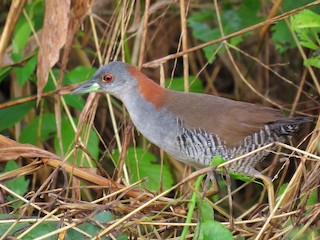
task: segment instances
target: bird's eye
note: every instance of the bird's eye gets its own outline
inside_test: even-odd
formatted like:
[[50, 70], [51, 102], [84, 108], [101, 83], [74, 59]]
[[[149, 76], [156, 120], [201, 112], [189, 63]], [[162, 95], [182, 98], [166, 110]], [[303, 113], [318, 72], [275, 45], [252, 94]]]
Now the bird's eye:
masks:
[[109, 83], [113, 81], [113, 75], [110, 73], [105, 73], [107, 74], [103, 75], [102, 80], [104, 82]]

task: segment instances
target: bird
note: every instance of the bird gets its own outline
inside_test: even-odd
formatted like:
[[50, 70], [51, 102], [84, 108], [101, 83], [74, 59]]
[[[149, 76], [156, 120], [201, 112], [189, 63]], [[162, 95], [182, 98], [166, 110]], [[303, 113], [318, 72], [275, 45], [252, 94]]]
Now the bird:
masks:
[[[82, 84], [73, 90], [72, 94], [80, 94], [92, 92], [100, 92], [109, 94], [120, 100], [125, 106], [135, 127], [151, 142], [166, 152], [175, 159], [189, 165], [199, 168], [209, 166], [214, 156], [221, 156], [226, 162], [274, 142], [287, 142], [303, 126], [311, 122], [311, 118], [302, 116], [285, 118], [280, 110], [251, 103], [232, 100], [227, 98], [207, 94], [176, 91], [164, 88], [139, 71], [136, 67], [120, 61], [114, 61], [100, 67], [94, 74], [90, 80]], [[268, 191], [268, 199], [271, 211], [275, 204], [273, 186], [270, 178], [262, 174], [255, 168], [256, 164], [270, 154], [270, 151], [263, 150], [227, 165], [226, 170], [262, 179]]]

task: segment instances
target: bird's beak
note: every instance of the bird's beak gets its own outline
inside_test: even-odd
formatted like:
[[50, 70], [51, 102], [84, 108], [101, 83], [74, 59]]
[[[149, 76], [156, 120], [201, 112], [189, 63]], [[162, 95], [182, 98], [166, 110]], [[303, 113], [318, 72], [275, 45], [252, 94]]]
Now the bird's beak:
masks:
[[79, 86], [72, 91], [71, 94], [79, 94], [91, 92], [96, 92], [100, 90], [100, 88], [99, 84], [94, 81], [95, 80], [91, 80]]

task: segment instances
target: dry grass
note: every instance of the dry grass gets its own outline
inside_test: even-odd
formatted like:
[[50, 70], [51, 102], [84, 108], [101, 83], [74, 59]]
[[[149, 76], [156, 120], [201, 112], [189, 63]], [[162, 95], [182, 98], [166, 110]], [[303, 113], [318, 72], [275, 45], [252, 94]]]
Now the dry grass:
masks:
[[[269, 33], [271, 23], [280, 20], [288, 21], [289, 17], [308, 6], [275, 16], [281, 2], [276, 0], [274, 5], [266, 5], [268, 20], [245, 29], [204, 44], [193, 38], [185, 22], [191, 11], [203, 8], [222, 9], [218, 2], [161, 1], [147, 2], [123, 1], [117, 6], [107, 1], [96, 1], [92, 7], [90, 1], [79, 1], [73, 11], [67, 39], [58, 64], [60, 72], [55, 91], [42, 94], [38, 110], [33, 111], [24, 121], [28, 121], [44, 111], [43, 101], [54, 96], [54, 112], [58, 122], [63, 112], [72, 123], [72, 114], [80, 114], [78, 126], [74, 125], [76, 142], [64, 156], [56, 155], [50, 142], [38, 147], [19, 143], [0, 135], [0, 160], [4, 162], [14, 159], [20, 163], [20, 168], [0, 175], [1, 213], [17, 213], [20, 218], [0, 220], [0, 224], [11, 223], [13, 228], [18, 222], [26, 222], [31, 224], [14, 237], [21, 238], [44, 222], [56, 222], [61, 227], [37, 239], [45, 239], [51, 236], [63, 237], [67, 230], [72, 228], [89, 238], [96, 239], [106, 235], [113, 239], [125, 232], [131, 239], [179, 239], [184, 226], [190, 226], [187, 238], [192, 237], [200, 215], [195, 213], [190, 222], [186, 221], [191, 195], [195, 192], [215, 210], [215, 219], [230, 229], [234, 237], [242, 237], [246, 239], [301, 239], [307, 236], [311, 239], [319, 239], [320, 210], [319, 197], [320, 172], [319, 139], [320, 126], [319, 113], [319, 102], [307, 91], [312, 89], [314, 93], [320, 94], [319, 84], [313, 69], [305, 67], [295, 68], [307, 55], [298, 42], [298, 48], [288, 54], [293, 63], [287, 64], [286, 60], [274, 50]], [[191, 173], [190, 168], [169, 159], [177, 184], [167, 191], [150, 192], [139, 184], [146, 180], [129, 184], [129, 174], [124, 163], [125, 154], [120, 155], [120, 167], [116, 168], [109, 161], [106, 172], [98, 160], [93, 164], [87, 151], [89, 130], [94, 127], [100, 137], [102, 152], [108, 153], [110, 149], [118, 149], [125, 153], [129, 145], [142, 146], [154, 153], [163, 161], [163, 154], [158, 154], [158, 149], [133, 132], [132, 127], [124, 108], [107, 96], [89, 94], [86, 105], [81, 114], [70, 108], [64, 101], [64, 95], [70, 93], [71, 86], [61, 86], [64, 72], [73, 66], [101, 65], [115, 59], [126, 60], [131, 56], [131, 63], [140, 67], [150, 77], [164, 83], [164, 76], [185, 76], [185, 90], [189, 89], [189, 73], [200, 77], [206, 92], [227, 97], [276, 107], [289, 113], [315, 116], [315, 125], [306, 132], [307, 137], [293, 146], [278, 144], [281, 150], [274, 154], [273, 164], [261, 165], [266, 175], [273, 176], [276, 192], [276, 208], [270, 212], [266, 202], [265, 189], [254, 183], [245, 183], [232, 180], [231, 193], [225, 187], [213, 198], [207, 198], [194, 189], [194, 181], [198, 176], [211, 172], [211, 167]], [[80, 224], [93, 221], [93, 216], [108, 209], [116, 218], [112, 221], [101, 225], [101, 230], [94, 236], [79, 229]], [[0, 104], [0, 109], [36, 99], [36, 93], [30, 86], [22, 90], [18, 85], [10, 84], [10, 98], [25, 95], [31, 96]], [[21, 196], [3, 185], [7, 181], [26, 174], [31, 181], [28, 194]], [[208, 63], [201, 49], [211, 44], [223, 44], [226, 50], [212, 65]], [[95, 168], [80, 168], [65, 161], [78, 152], [87, 152], [85, 161], [98, 166], [98, 175]], [[247, 32], [254, 34], [239, 47], [233, 46], [224, 41]], [[3, 201], [5, 195], [14, 196], [23, 203], [14, 209], [10, 208], [11, 203]], [[8, 130], [11, 137], [17, 139], [22, 127], [21, 123]], [[0, 47], [0, 53], [10, 50], [8, 38]], [[230, 187], [230, 181], [221, 179], [221, 183]], [[1, 37], [11, 38], [10, 29]], [[62, 143], [61, 129], [57, 128], [58, 137]], [[8, 237], [9, 230], [2, 233], [2, 239]], [[24, 1], [16, 1], [22, 10]], [[14, 21], [9, 13], [7, 21]], [[223, 25], [217, 25], [223, 34]], [[27, 18], [26, 11], [21, 11]], [[230, 215], [231, 205], [234, 209]]]

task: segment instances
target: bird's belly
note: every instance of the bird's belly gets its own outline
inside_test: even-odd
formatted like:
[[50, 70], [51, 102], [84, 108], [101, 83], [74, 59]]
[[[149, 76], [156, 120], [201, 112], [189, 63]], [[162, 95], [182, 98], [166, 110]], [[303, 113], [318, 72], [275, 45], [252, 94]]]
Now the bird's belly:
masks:
[[176, 146], [177, 151], [171, 153], [176, 159], [196, 167], [206, 166], [210, 164], [214, 156], [221, 155], [225, 160], [229, 160], [228, 152], [225, 146], [219, 137], [215, 135], [200, 129], [186, 129], [182, 127], [180, 134], [176, 138]]
[[133, 114], [129, 114], [134, 124], [141, 134], [145, 136], [148, 140], [159, 147], [165, 151], [169, 153], [177, 152], [178, 151], [175, 139], [179, 135], [181, 130], [176, 121], [178, 121], [167, 112], [163, 111], [159, 111], [151, 114], [146, 115], [146, 117], [142, 119], [139, 115]]

